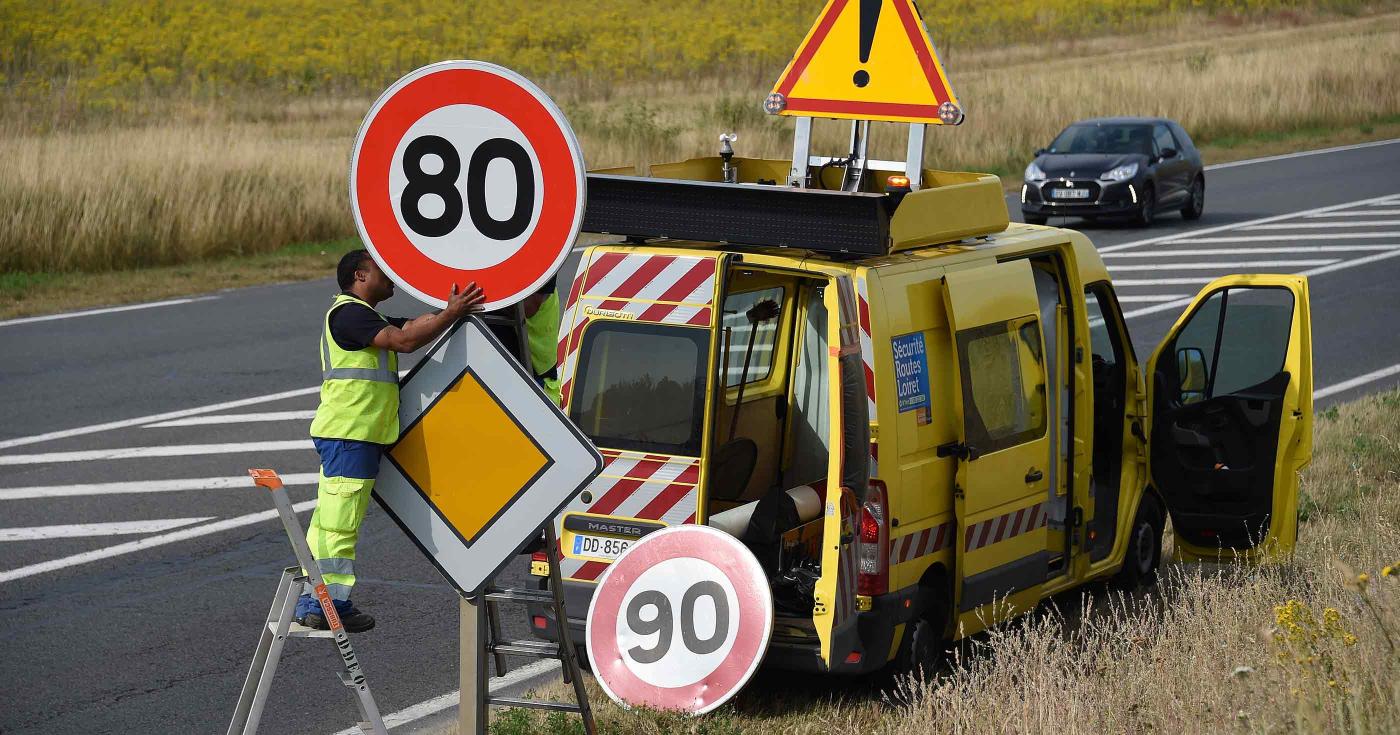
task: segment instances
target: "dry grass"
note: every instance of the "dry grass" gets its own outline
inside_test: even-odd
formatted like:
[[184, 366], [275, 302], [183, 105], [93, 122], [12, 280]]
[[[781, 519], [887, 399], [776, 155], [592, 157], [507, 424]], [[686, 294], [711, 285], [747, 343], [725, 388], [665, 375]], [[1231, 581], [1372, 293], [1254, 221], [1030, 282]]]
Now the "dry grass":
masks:
[[[1221, 732], [1400, 733], [1400, 600], [1400, 392], [1391, 391], [1323, 412], [1316, 424], [1315, 460], [1303, 475], [1303, 525], [1296, 555], [1286, 563], [1247, 567], [1168, 564], [1156, 591], [1126, 596], [1100, 586], [1060, 596], [1028, 618], [994, 630], [962, 647], [950, 667], [925, 684], [909, 682], [884, 693], [865, 685], [780, 675], [757, 679], [733, 702], [703, 718], [621, 710], [595, 689], [593, 700], [602, 733], [765, 733], [899, 735], [922, 733], [1216, 733]], [[577, 718], [516, 710], [497, 712], [494, 733], [579, 732]], [[566, 699], [568, 691], [556, 683], [540, 696]], [[1371, 578], [1358, 584], [1358, 570]]]

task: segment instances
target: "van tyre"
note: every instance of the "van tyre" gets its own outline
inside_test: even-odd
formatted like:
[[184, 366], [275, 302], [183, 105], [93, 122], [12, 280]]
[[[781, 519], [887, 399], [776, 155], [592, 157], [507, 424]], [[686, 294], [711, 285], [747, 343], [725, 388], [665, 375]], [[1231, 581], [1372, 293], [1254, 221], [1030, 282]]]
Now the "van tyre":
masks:
[[1155, 584], [1162, 557], [1162, 544], [1164, 520], [1157, 504], [1149, 497], [1144, 496], [1130, 532], [1127, 551], [1123, 566], [1115, 579], [1119, 586], [1128, 591]]
[[925, 680], [931, 679], [945, 664], [949, 641], [946, 636], [949, 609], [943, 598], [925, 587], [924, 591], [930, 598], [921, 616], [907, 623], [905, 637], [897, 659], [897, 673]]
[[1180, 210], [1182, 218], [1189, 221], [1197, 220], [1202, 216], [1205, 194], [1204, 179], [1198, 175], [1190, 187], [1188, 203]]

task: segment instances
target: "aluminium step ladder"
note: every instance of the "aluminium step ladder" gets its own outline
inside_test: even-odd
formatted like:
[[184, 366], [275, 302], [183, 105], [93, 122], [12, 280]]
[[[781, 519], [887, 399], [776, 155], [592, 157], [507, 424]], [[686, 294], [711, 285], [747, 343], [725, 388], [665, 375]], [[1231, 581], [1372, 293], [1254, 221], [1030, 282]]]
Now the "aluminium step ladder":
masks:
[[[284, 645], [289, 638], [333, 638], [346, 669], [337, 673], [342, 683], [354, 692], [361, 719], [357, 724], [362, 734], [387, 735], [387, 730], [346, 632], [337, 615], [332, 601], [312, 555], [282, 482], [275, 471], [268, 469], [249, 469], [254, 483], [269, 490], [276, 508], [300, 565], [284, 569], [265, 622], [253, 660], [228, 730], [228, 735], [251, 735], [257, 731]], [[293, 618], [298, 599], [308, 581], [314, 590], [330, 628], [324, 631], [308, 628], [294, 622]]]

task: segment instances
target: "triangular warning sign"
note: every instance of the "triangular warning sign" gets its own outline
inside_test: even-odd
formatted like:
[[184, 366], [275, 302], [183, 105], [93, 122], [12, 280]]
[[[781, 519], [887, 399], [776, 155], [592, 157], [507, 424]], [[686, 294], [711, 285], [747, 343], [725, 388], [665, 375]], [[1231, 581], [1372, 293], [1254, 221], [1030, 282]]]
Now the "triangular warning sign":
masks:
[[943, 124], [959, 124], [963, 115], [912, 0], [830, 0], [764, 104], [769, 114]]

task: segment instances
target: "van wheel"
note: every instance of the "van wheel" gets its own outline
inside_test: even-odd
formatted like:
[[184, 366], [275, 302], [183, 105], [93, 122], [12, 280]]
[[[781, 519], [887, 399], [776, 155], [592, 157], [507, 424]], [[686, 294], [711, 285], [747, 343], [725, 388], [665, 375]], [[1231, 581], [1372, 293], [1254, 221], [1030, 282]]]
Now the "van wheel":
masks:
[[906, 623], [906, 635], [897, 660], [899, 674], [910, 674], [919, 679], [929, 680], [945, 664], [948, 642], [945, 636], [948, 609], [939, 596], [934, 596], [922, 617]]
[[1120, 587], [1131, 590], [1156, 584], [1157, 572], [1161, 562], [1164, 521], [1157, 504], [1145, 496], [1141, 503], [1130, 533], [1127, 551], [1123, 566], [1115, 578]]

